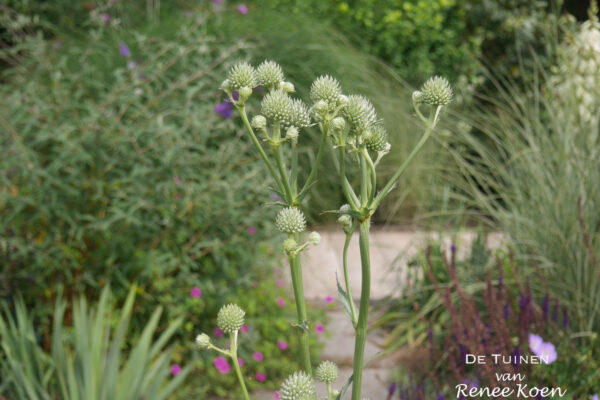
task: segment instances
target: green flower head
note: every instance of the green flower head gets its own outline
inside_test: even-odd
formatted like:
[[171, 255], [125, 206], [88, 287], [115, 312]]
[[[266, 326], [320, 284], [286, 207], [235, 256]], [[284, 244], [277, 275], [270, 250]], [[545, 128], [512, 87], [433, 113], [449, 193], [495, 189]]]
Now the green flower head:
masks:
[[359, 95], [349, 95], [347, 103], [342, 110], [342, 113], [344, 117], [349, 124], [351, 129], [350, 132], [356, 134], [362, 134], [367, 130], [373, 127], [377, 124], [377, 115], [373, 106], [369, 100], [363, 96]]
[[315, 377], [319, 382], [328, 383], [333, 383], [338, 377], [338, 367], [334, 362], [330, 361], [324, 361], [320, 363], [315, 372]]
[[217, 326], [223, 331], [227, 333], [232, 333], [237, 331], [241, 328], [244, 323], [244, 319], [245, 313], [238, 305], [234, 304], [228, 304], [230, 305], [223, 306], [220, 310], [217, 317]]
[[420, 99], [423, 103], [435, 106], [445, 106], [451, 102], [453, 95], [453, 91], [448, 81], [444, 77], [436, 76], [427, 80], [423, 85], [420, 91], [421, 92]]
[[197, 346], [201, 349], [205, 349], [209, 347], [210, 345], [210, 338], [207, 334], [203, 333], [197, 336], [195, 341]]
[[288, 207], [281, 210], [277, 216], [275, 224], [276, 226], [281, 232], [290, 234], [303, 232], [306, 228], [306, 222], [304, 214], [297, 208], [292, 207]]
[[234, 90], [238, 90], [244, 87], [252, 89], [257, 86], [257, 82], [256, 71], [251, 65], [246, 62], [241, 62], [232, 67], [229, 72], [228, 79], [228, 88]]
[[314, 104], [315, 103], [321, 100], [326, 101], [330, 105], [336, 105], [339, 97], [342, 93], [342, 91], [339, 83], [336, 79], [329, 76], [320, 76], [313, 82], [311, 88], [310, 93], [310, 97]]
[[260, 85], [270, 89], [273, 88], [278, 88], [280, 84], [284, 79], [284, 74], [281, 68], [278, 64], [273, 61], [267, 60], [262, 63], [258, 66], [256, 70], [257, 80], [258, 85]]
[[381, 152], [386, 150], [387, 144], [388, 134], [385, 128], [380, 125], [376, 125], [368, 131], [365, 139], [365, 143], [367, 147], [370, 151], [377, 152]]
[[316, 400], [316, 393], [313, 379], [307, 374], [302, 371], [300, 372], [296, 372], [287, 378], [283, 383], [279, 392], [281, 400]]
[[285, 91], [281, 90], [270, 91], [263, 99], [261, 104], [262, 110], [262, 114], [272, 121], [288, 124], [292, 120], [293, 108], [293, 101]]

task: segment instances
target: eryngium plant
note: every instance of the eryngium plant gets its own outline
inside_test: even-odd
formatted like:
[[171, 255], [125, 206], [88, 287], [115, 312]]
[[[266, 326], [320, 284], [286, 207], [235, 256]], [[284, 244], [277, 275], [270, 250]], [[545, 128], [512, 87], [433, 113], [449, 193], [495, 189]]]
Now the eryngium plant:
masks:
[[[289, 400], [315, 399], [314, 392], [308, 388], [313, 385], [307, 334], [308, 328], [300, 267], [299, 253], [308, 245], [318, 243], [318, 235], [311, 235], [306, 243], [299, 245], [299, 234], [305, 230], [306, 224], [299, 205], [314, 181], [325, 147], [330, 148], [347, 204], [341, 207], [339, 221], [347, 234], [343, 253], [343, 263], [346, 288], [343, 299], [356, 332], [352, 400], [360, 400], [370, 292], [370, 268], [369, 241], [370, 219], [383, 199], [391, 190], [409, 164], [429, 138], [438, 121], [441, 110], [452, 100], [453, 92], [446, 79], [439, 77], [432, 78], [413, 94], [413, 102], [416, 112], [425, 125], [425, 132], [411, 153], [381, 190], [377, 191], [377, 164], [390, 150], [388, 135], [371, 102], [361, 95], [344, 95], [341, 87], [337, 80], [329, 76], [321, 76], [313, 82], [310, 93], [311, 107], [288, 95], [295, 90], [293, 84], [285, 81], [283, 72], [279, 66], [271, 61], [266, 61], [256, 69], [247, 63], [240, 63], [233, 67], [221, 87], [239, 112], [251, 138], [270, 172], [285, 206], [278, 216], [276, 223], [278, 229], [289, 235], [283, 246], [289, 259], [298, 314], [298, 326], [301, 337], [301, 355], [303, 372], [292, 376], [285, 382], [282, 391]], [[301, 189], [298, 184], [298, 141], [301, 130], [315, 124], [320, 129], [321, 139], [314, 165]], [[359, 229], [362, 278], [360, 305], [358, 311], [349, 295], [350, 291], [346, 258], [350, 239], [357, 228]], [[261, 103], [261, 115], [255, 115], [250, 123], [246, 113], [246, 103], [258, 84], [268, 90]], [[341, 398], [351, 381], [340, 392], [332, 390], [333, 368], [325, 374], [322, 366], [319, 370], [319, 379], [326, 379], [329, 398]], [[360, 170], [360, 186], [357, 194], [346, 174], [347, 162], [356, 162]], [[271, 151], [275, 164], [273, 164], [258, 139], [257, 132], [261, 135]], [[289, 171], [283, 159], [282, 149], [285, 145], [290, 147]], [[428, 116], [423, 116], [422, 106], [427, 106]]]
[[[323, 133], [316, 160], [303, 185], [299, 185], [298, 144], [302, 131], [313, 124], [309, 108], [301, 100], [292, 98], [289, 94], [294, 92], [294, 85], [285, 81], [284, 74], [280, 66], [272, 61], [265, 61], [256, 68], [245, 62], [233, 66], [221, 87], [240, 114], [250, 137], [275, 182], [275, 190], [282, 200], [279, 204], [284, 207], [277, 216], [276, 227], [288, 236], [284, 244], [285, 251], [288, 257], [297, 311], [297, 328], [301, 343], [300, 354], [303, 371], [312, 374], [308, 336], [309, 324], [307, 318], [300, 259], [300, 253], [310, 244], [317, 245], [319, 236], [313, 233], [304, 244], [300, 244], [300, 234], [306, 230], [306, 223], [304, 215], [300, 209], [300, 204], [314, 182], [326, 142], [326, 133]], [[246, 110], [246, 103], [253, 94], [258, 85], [266, 90], [261, 103], [261, 114], [255, 115], [250, 123]], [[259, 137], [266, 143], [266, 148], [271, 154], [270, 158], [260, 142]], [[289, 155], [289, 162], [284, 162], [284, 154]]]

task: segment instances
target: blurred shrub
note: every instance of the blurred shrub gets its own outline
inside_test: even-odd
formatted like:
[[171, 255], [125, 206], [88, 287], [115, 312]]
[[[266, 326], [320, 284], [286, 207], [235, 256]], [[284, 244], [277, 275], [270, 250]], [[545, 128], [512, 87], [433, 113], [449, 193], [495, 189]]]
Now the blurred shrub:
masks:
[[91, 398], [122, 400], [136, 398], [155, 400], [166, 399], [178, 387], [189, 372], [189, 367], [180, 372], [172, 379], [170, 371], [170, 355], [164, 347], [183, 320], [174, 321], [155, 341], [153, 337], [158, 326], [162, 308], [155, 310], [147, 324], [130, 339], [135, 339], [135, 344], [129, 349], [124, 349], [128, 328], [134, 305], [135, 287], [130, 290], [120, 311], [115, 313], [108, 288], [104, 288], [96, 308], [89, 308], [86, 299], [82, 297], [75, 301], [72, 307], [72, 313], [68, 318], [72, 320], [72, 330], [64, 329], [66, 305], [60, 297], [55, 305], [51, 350], [47, 355], [38, 342], [38, 331], [33, 324], [33, 317], [21, 299], [16, 300], [14, 315], [5, 303], [0, 319], [0, 369], [2, 376], [0, 383], [0, 394], [24, 400], [53, 399], [74, 400]]
[[[541, 285], [547, 285], [536, 265], [526, 268], [518, 266], [510, 254], [502, 254], [494, 261], [479, 238], [464, 261], [456, 261], [456, 247], [452, 247], [449, 257], [439, 252], [439, 246], [427, 248], [410, 268], [417, 268], [406, 294], [386, 314], [380, 322], [392, 328], [387, 344], [394, 348], [405, 343], [404, 336], [409, 336], [411, 345], [420, 344], [419, 359], [404, 375], [412, 378], [396, 380], [405, 397], [416, 400], [441, 396], [455, 397], [457, 384], [464, 383], [474, 387], [505, 387], [517, 390], [517, 384], [526, 384], [530, 387], [561, 387], [570, 396], [590, 396], [598, 391], [598, 364], [590, 350], [599, 343], [597, 333], [584, 339], [573, 334], [570, 324], [571, 309], [560, 302], [551, 290], [540, 298], [534, 297], [530, 289], [530, 281], [539, 280]], [[515, 360], [494, 363], [494, 353], [507, 358], [534, 354], [540, 356], [542, 348], [537, 346], [532, 339], [532, 334], [539, 336], [556, 352], [557, 358], [548, 364], [523, 363]], [[496, 374], [522, 373], [525, 378], [520, 381], [501, 381]], [[486, 357], [486, 364], [479, 365], [467, 362], [468, 354]]]
[[[29, 41], [20, 64], [3, 72], [0, 92], [3, 102], [0, 112], [0, 206], [1, 296], [10, 299], [19, 294], [40, 320], [39, 331], [45, 349], [49, 349], [52, 306], [61, 286], [69, 297], [81, 293], [92, 299], [109, 281], [117, 299], [124, 298], [132, 282], [137, 282], [140, 300], [132, 321], [132, 332], [139, 332], [157, 305], [166, 305], [167, 320], [182, 317], [188, 322], [175, 334], [189, 349], [198, 331], [211, 332], [215, 315], [222, 304], [243, 296], [242, 304], [254, 303], [252, 296], [262, 299], [255, 314], [270, 322], [255, 330], [255, 341], [273, 343], [285, 332], [293, 331], [286, 319], [293, 306], [271, 307], [284, 292], [282, 288], [260, 292], [251, 289], [251, 282], [267, 278], [280, 257], [273, 221], [277, 209], [262, 206], [271, 201], [269, 189], [262, 184], [266, 172], [236, 120], [215, 114], [214, 107], [222, 102], [217, 89], [230, 65], [248, 57], [252, 45], [246, 41], [227, 42], [207, 34], [201, 20], [180, 12], [157, 25], [126, 29], [110, 24], [92, 24], [89, 31], [45, 41], [40, 35]], [[291, 371], [296, 365], [293, 352], [284, 352], [266, 385], [275, 385], [274, 379]], [[211, 389], [224, 388], [227, 380], [201, 373], [193, 383], [198, 390], [205, 390], [211, 378]], [[189, 362], [189, 352], [182, 348], [177, 353], [182, 366]]]

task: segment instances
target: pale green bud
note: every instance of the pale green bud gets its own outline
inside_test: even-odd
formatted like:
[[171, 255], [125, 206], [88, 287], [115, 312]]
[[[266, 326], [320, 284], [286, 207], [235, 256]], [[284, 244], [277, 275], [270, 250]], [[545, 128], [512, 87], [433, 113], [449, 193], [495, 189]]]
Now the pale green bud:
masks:
[[332, 120], [331, 127], [336, 131], [342, 131], [345, 127], [346, 123], [343, 117], [337, 117]]
[[330, 361], [324, 361], [320, 363], [315, 372], [315, 377], [317, 381], [329, 384], [333, 383], [338, 377], [338, 367], [334, 362]]
[[297, 208], [292, 207], [288, 207], [281, 210], [277, 216], [276, 221], [276, 226], [281, 232], [290, 234], [303, 232], [306, 228], [306, 221], [303, 213]]
[[302, 371], [296, 372], [288, 377], [282, 384], [279, 394], [282, 400], [316, 400], [316, 394], [314, 382], [310, 375]]
[[435, 76], [426, 81], [421, 89], [422, 95], [422, 101], [427, 104], [434, 106], [443, 106], [448, 104], [451, 102], [453, 95], [453, 91], [448, 81], [444, 78], [439, 76]]
[[377, 116], [374, 107], [368, 99], [360, 95], [350, 95], [348, 98], [348, 103], [342, 109], [342, 113], [346, 120], [350, 125], [351, 129], [350, 133], [357, 133], [361, 134], [370, 128], [376, 125], [377, 121]]
[[238, 90], [244, 87], [253, 88], [257, 86], [256, 70], [250, 65], [246, 62], [241, 62], [232, 67], [229, 72], [228, 79], [230, 82], [230, 87], [234, 90]]
[[243, 87], [239, 89], [239, 101], [240, 103], [244, 103], [252, 94], [252, 89], [246, 86]]
[[281, 68], [278, 64], [273, 61], [267, 60], [262, 63], [258, 66], [256, 70], [257, 80], [258, 85], [261, 85], [267, 88], [275, 88], [279, 87], [280, 82], [284, 80], [284, 74]]
[[297, 128], [292, 126], [286, 130], [286, 138], [292, 140], [297, 140], [299, 133]]
[[339, 210], [341, 214], [342, 213], [347, 213], [351, 211], [351, 206], [349, 204], [345, 204], [341, 206]]
[[422, 104], [423, 102], [423, 93], [420, 91], [414, 91], [412, 94], [412, 99], [414, 104]]
[[210, 342], [210, 338], [207, 334], [203, 333], [197, 336], [195, 341], [197, 346], [201, 349], [205, 349], [209, 347], [211, 343]]
[[387, 144], [388, 134], [385, 128], [381, 125], [377, 125], [368, 131], [365, 139], [365, 143], [367, 147], [370, 151], [377, 152], [381, 152], [385, 150]]
[[328, 105], [327, 101], [323, 100], [320, 100], [316, 102], [313, 107], [314, 112], [319, 115], [324, 115], [328, 110]]
[[230, 305], [223, 306], [220, 310], [217, 317], [217, 326], [224, 332], [228, 333], [232, 333], [237, 331], [241, 328], [244, 323], [244, 319], [245, 313], [240, 307], [235, 304], [228, 304]]
[[229, 93], [233, 92], [234, 88], [233, 88], [230, 80], [229, 79], [225, 79], [221, 84], [219, 88], [227, 93]]
[[338, 98], [342, 93], [341, 88], [339, 82], [335, 79], [329, 76], [320, 76], [313, 82], [311, 87], [310, 96], [311, 100], [315, 103], [319, 101], [323, 100], [330, 104], [337, 104]]
[[344, 214], [345, 215], [341, 215], [337, 220], [342, 226], [342, 227], [347, 228], [351, 226], [352, 224], [352, 219], [350, 215]]
[[289, 93], [293, 93], [295, 92], [295, 88], [293, 84], [290, 82], [283, 82], [281, 83], [281, 87], [285, 92]]
[[289, 121], [284, 121], [284, 126], [293, 126], [299, 128], [304, 128], [309, 127], [311, 123], [310, 116], [307, 106], [299, 99], [292, 100], [291, 113]]
[[281, 90], [277, 90], [270, 92], [263, 98], [261, 106], [262, 108], [262, 114], [272, 121], [282, 122], [286, 123], [291, 120], [292, 115], [293, 103], [292, 99], [288, 95], [288, 94]]
[[314, 246], [318, 245], [320, 241], [321, 237], [320, 236], [317, 232], [311, 232], [309, 235], [308, 239], [308, 243]]
[[263, 130], [266, 126], [266, 119], [264, 116], [260, 115], [255, 115], [257, 116], [254, 116], [251, 122], [251, 126], [255, 129]]
[[289, 238], [285, 240], [283, 244], [284, 248], [285, 251], [288, 256], [293, 256], [297, 250], [298, 249], [298, 245], [296, 241], [292, 238]]

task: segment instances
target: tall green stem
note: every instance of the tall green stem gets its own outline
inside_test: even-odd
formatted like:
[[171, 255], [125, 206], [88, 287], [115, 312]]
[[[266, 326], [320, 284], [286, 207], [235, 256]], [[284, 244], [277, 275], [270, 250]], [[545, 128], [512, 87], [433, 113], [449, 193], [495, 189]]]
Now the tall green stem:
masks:
[[343, 251], [343, 268], [345, 284], [349, 302], [350, 306], [351, 315], [353, 326], [356, 327], [357, 321], [357, 315], [355, 307], [354, 300], [352, 299], [350, 286], [347, 259], [347, 255], [350, 242], [354, 232], [356, 228], [356, 223], [354, 223], [349, 231], [346, 232], [346, 236]]
[[250, 398], [247, 390], [245, 384], [239, 363], [237, 355], [237, 336], [238, 332], [236, 331], [231, 333], [230, 340], [230, 349], [232, 361], [237, 377], [242, 388], [243, 393], [246, 400], [250, 400]]
[[[310, 356], [307, 315], [304, 294], [300, 256], [299, 254], [289, 258], [289, 262], [291, 271], [292, 281], [297, 312], [297, 321], [300, 346], [300, 356], [303, 368], [306, 373], [312, 375], [312, 370]], [[294, 233], [294, 240], [299, 241], [299, 235]]]
[[352, 396], [352, 400], [361, 400], [362, 378], [364, 363], [364, 351], [367, 333], [367, 325], [370, 297], [370, 281], [371, 277], [370, 264], [369, 239], [370, 223], [370, 217], [360, 222], [359, 235], [359, 242], [361, 262], [362, 279], [361, 288], [361, 296], [359, 310], [358, 323], [356, 329], [356, 336], [354, 356]]

